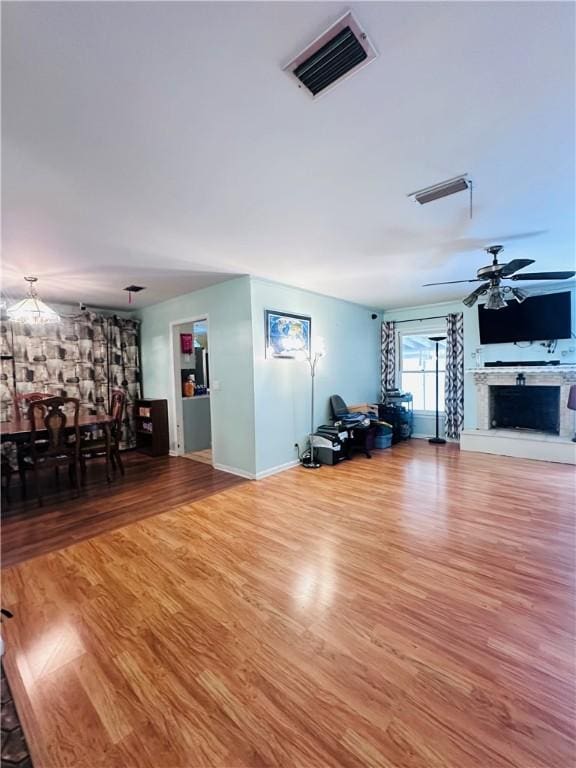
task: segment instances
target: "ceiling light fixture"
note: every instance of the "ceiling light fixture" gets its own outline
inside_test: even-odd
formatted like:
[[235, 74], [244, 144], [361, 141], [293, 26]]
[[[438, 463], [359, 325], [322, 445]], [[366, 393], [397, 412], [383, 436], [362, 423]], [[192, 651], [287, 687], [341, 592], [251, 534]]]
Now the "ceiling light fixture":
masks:
[[488, 298], [485, 305], [485, 310], [497, 310], [502, 309], [507, 307], [507, 303], [504, 299], [498, 286], [494, 286], [489, 289], [488, 294]]
[[468, 307], [472, 307], [476, 302], [478, 299], [478, 295], [475, 293], [471, 294], [465, 298], [463, 300], [464, 305]]
[[513, 288], [512, 287], [511, 292], [518, 303], [522, 303], [524, 301], [528, 298], [528, 295], [519, 289], [517, 288]]
[[38, 279], [37, 277], [29, 276], [24, 278], [29, 283], [28, 294], [25, 298], [21, 300], [7, 309], [7, 314], [9, 319], [15, 322], [36, 325], [41, 325], [51, 323], [56, 323], [60, 321], [60, 316], [40, 299], [34, 285]]
[[468, 173], [464, 173], [433, 185], [408, 194], [407, 196], [422, 205], [468, 189], [470, 192], [470, 218], [472, 218], [472, 189], [473, 187], [471, 179], [468, 178]]

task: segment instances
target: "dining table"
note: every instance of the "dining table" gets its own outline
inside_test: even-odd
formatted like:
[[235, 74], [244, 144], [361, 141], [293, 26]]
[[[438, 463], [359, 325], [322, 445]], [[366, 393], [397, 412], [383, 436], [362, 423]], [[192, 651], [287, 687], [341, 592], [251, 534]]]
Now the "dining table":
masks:
[[[18, 417], [10, 421], [0, 423], [1, 438], [2, 442], [8, 441], [20, 442], [29, 440], [32, 429], [31, 421], [26, 417]], [[98, 415], [83, 413], [81, 408], [79, 415], [78, 424], [80, 431], [90, 431], [96, 428], [100, 427], [109, 433], [110, 426], [114, 421], [113, 417], [107, 414]], [[40, 416], [36, 422], [36, 429], [37, 433], [43, 430], [42, 418]], [[71, 421], [66, 428], [68, 430], [74, 430], [74, 425]]]
[[[0, 423], [0, 441], [2, 445], [2, 451], [3, 461], [7, 461], [14, 471], [18, 471], [18, 446], [30, 442], [31, 438], [32, 426], [30, 419], [23, 416], [17, 416], [11, 420]], [[109, 456], [111, 443], [111, 427], [114, 421], [113, 416], [106, 414], [97, 415], [88, 413], [81, 408], [79, 413], [78, 424], [80, 433], [86, 433], [99, 429], [103, 430], [106, 443], [106, 451]], [[40, 413], [36, 421], [36, 438], [41, 440], [46, 432]], [[75, 426], [71, 418], [66, 426], [66, 432], [72, 432]]]

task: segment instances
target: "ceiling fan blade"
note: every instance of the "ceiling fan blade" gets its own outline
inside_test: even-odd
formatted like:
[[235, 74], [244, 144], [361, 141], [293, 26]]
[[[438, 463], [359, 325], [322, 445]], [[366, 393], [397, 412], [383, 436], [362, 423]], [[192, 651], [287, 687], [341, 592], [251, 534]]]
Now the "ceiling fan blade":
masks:
[[475, 304], [478, 299], [490, 286], [490, 282], [484, 282], [484, 283], [473, 291], [473, 292], [463, 299], [463, 302], [466, 306], [471, 307]]
[[537, 272], [511, 276], [507, 279], [516, 280], [561, 280], [568, 279], [576, 275], [576, 271], [558, 271], [556, 272]]
[[476, 279], [462, 280], [450, 281], [434, 283], [425, 284], [421, 287], [426, 287], [433, 286], [453, 284], [462, 283], [481, 282], [479, 279], [475, 278]]
[[515, 259], [503, 265], [503, 267], [500, 271], [500, 276], [505, 276], [510, 275], [534, 263], [534, 260], [530, 259]]

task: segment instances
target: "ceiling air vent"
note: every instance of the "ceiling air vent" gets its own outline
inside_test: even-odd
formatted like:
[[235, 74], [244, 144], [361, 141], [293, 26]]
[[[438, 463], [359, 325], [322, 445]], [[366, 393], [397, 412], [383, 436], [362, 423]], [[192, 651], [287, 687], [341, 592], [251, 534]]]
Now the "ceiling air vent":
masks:
[[376, 58], [377, 53], [351, 12], [348, 12], [292, 60], [284, 69], [298, 81], [299, 87], [305, 87], [314, 98], [365, 66]]

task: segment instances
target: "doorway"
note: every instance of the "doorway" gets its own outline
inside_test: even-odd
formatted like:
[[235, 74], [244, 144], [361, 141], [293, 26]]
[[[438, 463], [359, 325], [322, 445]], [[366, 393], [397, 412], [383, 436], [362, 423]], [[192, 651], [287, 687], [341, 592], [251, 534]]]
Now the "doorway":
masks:
[[212, 427], [210, 393], [210, 359], [208, 321], [208, 317], [200, 317], [174, 324], [172, 328], [172, 342], [174, 367], [175, 401], [175, 416], [177, 439], [177, 454], [192, 460], [213, 465], [212, 446]]

